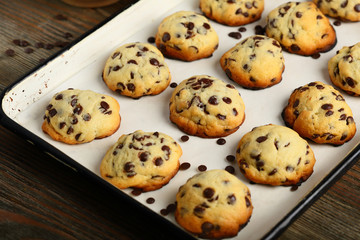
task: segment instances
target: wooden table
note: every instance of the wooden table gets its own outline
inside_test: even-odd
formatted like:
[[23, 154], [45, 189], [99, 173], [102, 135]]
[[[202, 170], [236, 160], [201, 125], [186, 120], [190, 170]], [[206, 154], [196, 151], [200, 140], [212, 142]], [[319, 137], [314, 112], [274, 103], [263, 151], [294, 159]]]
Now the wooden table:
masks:
[[[128, 212], [124, 215], [124, 208], [115, 204], [102, 188], [83, 179], [81, 175], [53, 159], [17, 135], [0, 125], [0, 239], [7, 239], [174, 239], [160, 226], [152, 232], [146, 227], [148, 223], [146, 218], [137, 218]], [[66, 45], [114, 13], [124, 8], [133, 1], [122, 0], [111, 6], [93, 9], [71, 7], [58, 0], [0, 0], [0, 91]], [[305, 212], [283, 232], [279, 239], [360, 239], [360, 162], [358, 162]]]

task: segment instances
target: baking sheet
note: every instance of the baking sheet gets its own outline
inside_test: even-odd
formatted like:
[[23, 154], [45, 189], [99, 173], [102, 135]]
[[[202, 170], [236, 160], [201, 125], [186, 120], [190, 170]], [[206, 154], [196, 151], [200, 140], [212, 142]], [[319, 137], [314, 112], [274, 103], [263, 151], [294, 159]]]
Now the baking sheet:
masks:
[[[188, 10], [199, 12], [198, 1], [190, 0], [142, 0], [120, 14], [72, 47], [25, 78], [8, 91], [2, 101], [2, 109], [7, 116], [17, 124], [31, 132], [70, 157], [75, 161], [99, 177], [99, 181], [109, 184], [100, 178], [99, 167], [102, 158], [109, 147], [114, 144], [122, 134], [127, 134], [139, 129], [150, 132], [159, 131], [170, 135], [181, 145], [183, 152], [180, 162], [188, 162], [192, 166], [187, 170], [181, 171], [162, 189], [134, 196], [129, 189], [123, 191], [141, 204], [150, 208], [157, 214], [170, 204], [175, 202], [175, 196], [179, 188], [189, 178], [198, 173], [197, 166], [204, 165], [209, 169], [224, 169], [228, 166], [234, 166], [236, 176], [247, 184], [251, 192], [254, 209], [250, 223], [233, 239], [258, 239], [264, 236], [317, 186], [344, 158], [360, 141], [359, 131], [351, 141], [339, 147], [310, 143], [317, 159], [312, 176], [295, 191], [291, 191], [289, 187], [276, 187], [249, 184], [248, 180], [243, 177], [235, 163], [231, 163], [226, 160], [226, 155], [235, 155], [235, 149], [240, 138], [254, 127], [271, 123], [284, 125], [281, 114], [293, 89], [313, 81], [321, 81], [331, 85], [327, 70], [327, 62], [342, 46], [350, 46], [360, 41], [360, 23], [343, 23], [339, 26], [335, 26], [338, 42], [334, 48], [317, 59], [295, 55], [284, 52], [285, 66], [282, 82], [270, 88], [262, 90], [248, 90], [236, 85], [245, 103], [246, 120], [237, 132], [227, 137], [225, 145], [218, 145], [215, 139], [203, 139], [191, 136], [189, 141], [181, 142], [180, 138], [185, 134], [169, 121], [169, 101], [173, 88], [168, 87], [164, 92], [156, 96], [148, 96], [135, 100], [121, 96], [108, 89], [102, 80], [101, 75], [106, 59], [120, 45], [131, 42], [147, 42], [148, 37], [155, 36], [157, 27], [163, 18], [177, 11]], [[70, 88], [88, 89], [115, 97], [120, 104], [122, 121], [119, 130], [110, 137], [85, 144], [73, 146], [54, 141], [42, 132], [41, 126], [45, 109], [54, 93]], [[210, 58], [189, 62], [166, 59], [172, 76], [172, 82], [178, 83], [194, 75], [207, 74], [233, 84], [221, 69], [219, 62], [221, 56], [238, 42], [249, 36], [254, 35], [254, 27], [258, 25], [265, 26], [265, 18], [270, 10], [287, 1], [280, 0], [274, 1], [266, 0], [262, 18], [256, 22], [245, 26], [246, 30], [240, 40], [228, 37], [228, 33], [237, 31], [239, 27], [230, 27], [211, 22], [219, 36], [219, 47]], [[353, 97], [343, 93], [347, 103], [352, 107], [357, 129], [359, 129], [360, 115], [359, 97]], [[165, 218], [177, 225], [172, 214], [168, 214]], [[156, 203], [150, 204], [145, 202], [150, 197], [154, 198]]]

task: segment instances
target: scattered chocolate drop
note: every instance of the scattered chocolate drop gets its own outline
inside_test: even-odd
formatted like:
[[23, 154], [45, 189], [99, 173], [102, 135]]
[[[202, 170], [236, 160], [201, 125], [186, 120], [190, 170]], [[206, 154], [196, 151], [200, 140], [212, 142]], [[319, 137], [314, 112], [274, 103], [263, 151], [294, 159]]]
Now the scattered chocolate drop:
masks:
[[181, 141], [183, 142], [187, 142], [189, 140], [189, 136], [185, 135], [181, 136]]
[[340, 26], [341, 25], [341, 21], [337, 20], [335, 20], [333, 24], [336, 26]]
[[6, 55], [10, 57], [16, 56], [15, 55], [15, 51], [12, 49], [7, 49], [5, 52]]
[[16, 39], [12, 41], [15, 45], [22, 47], [26, 47], [30, 45], [30, 43], [25, 40]]
[[155, 201], [155, 199], [151, 197], [150, 197], [146, 199], [146, 203], [151, 204], [153, 204]]
[[257, 25], [255, 27], [255, 34], [258, 35], [264, 35], [265, 33], [265, 28], [261, 27], [263, 26]]
[[228, 36], [233, 38], [236, 39], [240, 39], [242, 36], [240, 32], [230, 32], [228, 35]]
[[237, 30], [240, 32], [246, 32], [247, 29], [245, 27], [241, 27]]
[[219, 145], [224, 145], [226, 142], [227, 141], [223, 138], [220, 138], [215, 142]]
[[155, 43], [155, 37], [150, 37], [147, 39], [148, 43]]
[[198, 168], [199, 171], [202, 172], [206, 171], [207, 169], [208, 168], [204, 165], [199, 165]]
[[171, 88], [176, 88], [178, 84], [174, 82], [173, 81], [170, 85]]
[[53, 17], [57, 20], [59, 20], [64, 21], [68, 19], [67, 17], [62, 14], [58, 14]]
[[235, 172], [235, 168], [232, 166], [227, 166], [226, 165], [225, 170], [231, 174], [234, 174]]
[[234, 162], [235, 160], [235, 156], [233, 155], [228, 155], [227, 157], [226, 155], [226, 160], [230, 162]]
[[29, 47], [25, 49], [24, 52], [28, 54], [30, 54], [34, 52], [34, 49], [33, 49]]
[[310, 56], [314, 59], [316, 59], [320, 58], [321, 54], [320, 56], [320, 53], [316, 53]]
[[179, 168], [181, 170], [186, 170], [190, 168], [191, 164], [187, 162], [185, 162], [181, 164]]
[[297, 185], [293, 185], [293, 187], [292, 185], [290, 190], [292, 191], [296, 191], [297, 190], [299, 186]]
[[139, 196], [142, 192], [142, 190], [137, 188], [136, 188], [132, 190], [131, 193], [131, 194], [135, 196]]

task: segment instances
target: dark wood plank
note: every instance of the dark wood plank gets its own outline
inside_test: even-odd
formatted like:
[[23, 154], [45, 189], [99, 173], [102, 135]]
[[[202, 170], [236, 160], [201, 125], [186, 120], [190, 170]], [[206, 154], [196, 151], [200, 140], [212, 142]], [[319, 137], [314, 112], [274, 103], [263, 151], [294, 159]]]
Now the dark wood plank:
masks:
[[[79, 174], [66, 166], [56, 161], [17, 135], [0, 126], [0, 233], [2, 239], [138, 239], [171, 239], [161, 233], [149, 231], [145, 217], [141, 220], [131, 213], [131, 209], [124, 213], [124, 208], [103, 189], [99, 186], [91, 184]], [[35, 44], [41, 42], [45, 44], [54, 44], [59, 41], [70, 42], [74, 40], [103, 20], [132, 2], [131, 0], [122, 0], [115, 4], [107, 7], [90, 9], [78, 8], [67, 5], [59, 0], [14, 0], [10, 1], [0, 1], [0, 90], [20, 77], [38, 65], [40, 61], [60, 51], [62, 46], [51, 49], [36, 48]], [[278, 239], [360, 239], [360, 163], [358, 162], [332, 187], [287, 229]], [[26, 47], [17, 46], [12, 42], [15, 38], [28, 41], [33, 49], [34, 53], [25, 53]], [[12, 49], [16, 52], [14, 57], [10, 57], [5, 54], [6, 49]], [[157, 228], [161, 232], [161, 226]]]

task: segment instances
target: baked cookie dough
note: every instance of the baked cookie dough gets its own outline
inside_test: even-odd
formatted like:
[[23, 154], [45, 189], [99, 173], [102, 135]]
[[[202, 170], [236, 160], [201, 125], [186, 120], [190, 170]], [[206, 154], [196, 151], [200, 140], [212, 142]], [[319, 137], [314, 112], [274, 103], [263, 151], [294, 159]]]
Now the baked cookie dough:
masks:
[[321, 52], [326, 52], [333, 48], [336, 43], [336, 33], [328, 18], [319, 10], [313, 2], [288, 2], [272, 10], [268, 15], [266, 19], [266, 27], [265, 31], [267, 36], [276, 39], [282, 45], [284, 49], [291, 53], [308, 56]]
[[129, 43], [121, 46], [115, 50], [107, 60], [102, 74], [104, 82], [111, 90], [132, 98], [139, 98], [143, 96], [159, 94], [167, 88], [171, 80], [170, 72], [162, 54], [155, 46], [147, 43]]
[[207, 18], [197, 13], [190, 11], [179, 11], [167, 17], [160, 23], [155, 39], [156, 44], [160, 51], [167, 57], [187, 61], [192, 61], [208, 57], [217, 49], [219, 41], [218, 35], [210, 24]]
[[349, 21], [353, 22], [360, 21], [360, 1], [358, 0], [330, 0], [332, 1], [326, 0], [313, 0], [313, 1], [317, 6], [324, 14], [329, 16], [335, 18], [339, 19], [343, 21]]
[[264, 9], [264, 0], [225, 0], [200, 0], [200, 8], [205, 15], [205, 16], [218, 22], [225, 25], [234, 26], [238, 26], [247, 24], [255, 21], [261, 18], [261, 15]]
[[206, 138], [224, 137], [233, 133], [238, 129], [245, 119], [245, 105], [239, 93], [234, 86], [214, 77], [203, 75], [197, 75], [182, 81], [173, 91], [170, 101], [170, 120], [174, 123], [184, 132], [188, 134]]
[[77, 144], [90, 142], [96, 139], [103, 138], [111, 135], [116, 132], [120, 125], [121, 119], [119, 112], [120, 108], [119, 104], [115, 99], [110, 96], [94, 92], [90, 90], [69, 89], [60, 92], [54, 95], [46, 108], [42, 130], [55, 140], [70, 144]]
[[251, 195], [248, 187], [235, 176], [224, 170], [211, 170], [197, 174], [189, 179], [179, 190], [176, 196], [177, 207], [175, 213], [175, 219], [184, 229], [202, 238], [218, 239], [236, 236], [241, 229], [243, 229], [251, 217], [253, 208], [251, 200]]
[[315, 157], [313, 152], [307, 141], [300, 137], [298, 133], [291, 129], [283, 126], [271, 124], [257, 127], [243, 136], [239, 142], [236, 151], [236, 159], [241, 171], [246, 178], [256, 183], [272, 185], [295, 185], [305, 181], [310, 177], [313, 172], [313, 167], [315, 163]]
[[329, 60], [328, 65], [328, 70], [331, 80], [333, 84], [346, 92], [351, 95], [360, 96], [360, 42], [350, 47], [344, 47], [339, 51], [338, 51], [336, 55]]
[[341, 145], [352, 139], [356, 132], [356, 127], [353, 116], [352, 111], [342, 95], [342, 94], [331, 86], [320, 82], [312, 82], [294, 90], [290, 97], [286, 106], [282, 114], [284, 120], [287, 126], [293, 128], [301, 136], [312, 140], [317, 143], [326, 143], [336, 145]]
[[223, 55], [220, 60], [221, 66], [229, 78], [245, 88], [256, 89], [263, 89], [274, 85], [278, 83], [282, 80], [282, 76], [285, 66], [281, 45], [275, 39], [260, 35], [255, 35], [247, 38], [237, 44]]
[[139, 130], [132, 133], [122, 135], [114, 145], [110, 147], [102, 160], [100, 167], [100, 173], [103, 178], [120, 189], [124, 189], [132, 187], [140, 189], [144, 191], [152, 191], [160, 188], [169, 182], [178, 171], [179, 167], [179, 159], [182, 154], [182, 150], [179, 144], [166, 134], [158, 132], [144, 132]]

